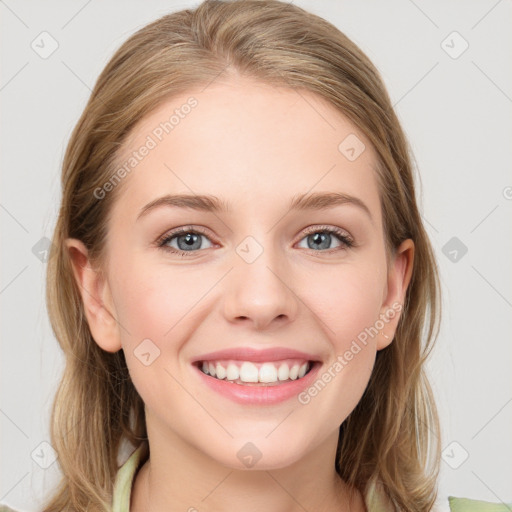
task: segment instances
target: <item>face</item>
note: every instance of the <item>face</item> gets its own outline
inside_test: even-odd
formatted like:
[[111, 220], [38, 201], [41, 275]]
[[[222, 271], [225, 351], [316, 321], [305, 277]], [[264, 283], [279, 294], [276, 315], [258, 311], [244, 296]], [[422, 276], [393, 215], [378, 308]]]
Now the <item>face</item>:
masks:
[[[77, 276], [89, 291], [83, 294], [89, 324], [96, 342], [106, 351], [123, 350], [134, 384], [146, 405], [148, 429], [161, 439], [174, 438], [228, 467], [248, 467], [243, 456], [260, 452], [257, 469], [284, 467], [299, 460], [329, 439], [336, 439], [339, 426], [356, 406], [368, 384], [377, 352], [391, 342], [410, 275], [412, 252], [410, 241], [401, 245], [393, 259], [387, 259], [376, 173], [376, 155], [367, 138], [346, 118], [315, 95], [236, 78], [176, 97], [163, 104], [135, 127], [119, 157], [120, 167], [135, 155], [137, 161], [121, 181], [108, 226], [106, 278], [102, 279], [89, 268]], [[71, 240], [68, 245], [84, 253], [83, 246]]]

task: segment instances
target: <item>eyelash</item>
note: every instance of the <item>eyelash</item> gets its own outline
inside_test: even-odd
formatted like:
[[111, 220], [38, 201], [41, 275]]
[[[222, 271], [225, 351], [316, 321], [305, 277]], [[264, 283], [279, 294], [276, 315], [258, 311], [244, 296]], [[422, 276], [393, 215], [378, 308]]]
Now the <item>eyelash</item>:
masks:
[[[193, 251], [186, 251], [178, 250], [167, 245], [166, 244], [176, 237], [186, 234], [195, 234], [202, 235], [209, 238], [207, 232], [201, 228], [183, 227], [170, 232], [168, 232], [158, 239], [156, 243], [158, 247], [166, 251], [183, 256], [191, 256], [198, 252], [197, 250]], [[327, 233], [336, 237], [345, 247], [316, 251], [309, 249], [314, 252], [327, 253], [331, 253], [339, 250], [343, 250], [357, 246], [354, 241], [345, 231], [340, 229], [326, 226], [320, 226], [318, 227], [306, 228], [304, 235], [299, 241], [312, 234], [319, 233]]]

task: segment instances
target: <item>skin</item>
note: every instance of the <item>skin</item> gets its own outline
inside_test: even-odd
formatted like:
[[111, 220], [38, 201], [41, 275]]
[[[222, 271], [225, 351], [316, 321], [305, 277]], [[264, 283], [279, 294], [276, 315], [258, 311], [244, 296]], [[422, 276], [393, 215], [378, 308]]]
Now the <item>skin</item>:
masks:
[[[365, 327], [370, 327], [395, 303], [403, 304], [412, 269], [414, 246], [411, 240], [404, 241], [390, 260], [386, 256], [379, 195], [375, 172], [376, 156], [367, 138], [333, 107], [311, 93], [267, 85], [236, 76], [167, 101], [139, 123], [131, 134], [119, 161], [141, 146], [154, 128], [193, 95], [199, 103], [123, 181], [110, 218], [105, 277], [96, 272], [81, 241], [67, 240], [92, 335], [100, 347], [109, 352], [124, 351], [132, 380], [145, 403], [151, 457], [135, 477], [130, 512], [168, 510], [234, 511], [366, 510], [359, 491], [349, 501], [349, 489], [333, 469], [339, 427], [359, 401], [369, 381], [377, 352], [391, 343], [399, 318], [397, 313], [314, 399], [304, 406], [296, 398], [271, 406], [237, 404], [209, 389], [198, 378], [190, 362], [200, 354], [241, 345], [257, 349], [282, 346], [315, 354], [328, 369]], [[161, 207], [136, 220], [143, 206], [166, 193], [212, 194], [231, 204], [228, 212], [213, 213], [175, 207]], [[339, 192], [355, 196], [365, 203], [372, 217], [351, 203], [321, 210], [289, 211], [288, 204], [294, 195], [313, 192]], [[191, 225], [209, 230], [200, 249], [185, 257], [158, 248], [154, 241], [174, 228]], [[356, 246], [347, 249], [333, 234], [327, 249], [309, 248], [306, 227], [340, 227], [354, 239]], [[352, 163], [337, 148], [348, 134], [356, 134], [367, 149]], [[252, 263], [245, 262], [235, 249], [249, 235], [263, 247], [263, 253]], [[160, 355], [147, 367], [133, 354], [139, 343], [148, 338], [160, 349]], [[250, 470], [236, 456], [247, 442], [253, 443], [263, 456]]]

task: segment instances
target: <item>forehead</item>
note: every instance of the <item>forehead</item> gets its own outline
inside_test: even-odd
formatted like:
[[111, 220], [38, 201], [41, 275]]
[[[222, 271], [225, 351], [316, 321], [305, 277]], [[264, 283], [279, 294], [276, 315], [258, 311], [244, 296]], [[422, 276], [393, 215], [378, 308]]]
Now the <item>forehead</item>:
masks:
[[165, 193], [210, 194], [225, 199], [233, 207], [250, 211], [261, 207], [263, 201], [277, 206], [295, 195], [310, 192], [337, 191], [358, 196], [378, 215], [379, 197], [375, 171], [376, 157], [371, 144], [358, 128], [326, 101], [309, 91], [274, 86], [239, 77], [221, 82], [215, 82], [203, 90], [197, 88], [176, 96], [162, 104], [137, 124], [128, 137], [118, 157], [118, 164], [127, 170], [115, 208], [130, 208], [129, 215], [135, 217], [146, 203]]

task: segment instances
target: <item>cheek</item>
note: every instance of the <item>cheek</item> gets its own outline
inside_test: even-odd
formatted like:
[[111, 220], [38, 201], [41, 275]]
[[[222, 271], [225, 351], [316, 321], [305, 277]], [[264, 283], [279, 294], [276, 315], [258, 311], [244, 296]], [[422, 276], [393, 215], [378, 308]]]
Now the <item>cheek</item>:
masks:
[[314, 278], [302, 279], [301, 286], [303, 299], [318, 319], [324, 335], [330, 346], [329, 357], [313, 385], [302, 397], [302, 403], [314, 402], [315, 413], [330, 417], [335, 424], [341, 423], [357, 405], [369, 381], [373, 369], [376, 352], [376, 331], [374, 326], [379, 317], [385, 283], [384, 267], [376, 260], [373, 264], [333, 266], [324, 272], [314, 272]]
[[326, 335], [331, 341], [337, 353], [345, 350], [347, 345], [362, 332], [374, 325], [378, 319], [385, 288], [385, 281], [381, 266], [377, 262], [373, 265], [346, 265], [332, 266], [313, 273], [301, 281], [300, 288], [304, 301], [320, 320]]
[[135, 258], [126, 260], [115, 268], [113, 282], [113, 296], [122, 345], [130, 375], [137, 390], [147, 405], [157, 409], [159, 404], [165, 403], [169, 396], [179, 397], [184, 393], [177, 381], [171, 377], [176, 373], [175, 363], [182, 347], [193, 334], [193, 328], [197, 323], [197, 315], [201, 314], [201, 299], [211, 285], [201, 272], [177, 268], [171, 269], [163, 264]]
[[129, 334], [125, 332], [121, 334], [129, 344], [136, 343], [145, 338], [150, 338], [158, 345], [163, 345], [164, 338], [168, 344], [177, 325], [181, 326], [182, 319], [189, 316], [198, 302], [208, 289], [208, 284], [203, 273], [197, 271], [188, 271], [178, 268], [171, 270], [163, 264], [157, 264], [135, 259], [131, 262], [126, 262], [116, 270], [116, 291], [114, 299], [119, 322], [125, 327]]

